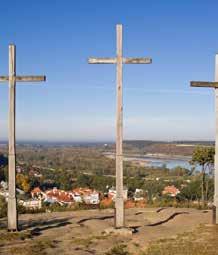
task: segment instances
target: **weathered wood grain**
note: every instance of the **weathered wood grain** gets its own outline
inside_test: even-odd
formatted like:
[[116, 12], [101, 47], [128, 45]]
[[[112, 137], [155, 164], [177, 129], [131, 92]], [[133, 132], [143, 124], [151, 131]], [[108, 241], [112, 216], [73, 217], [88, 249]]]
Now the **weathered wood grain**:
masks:
[[[152, 63], [152, 59], [150, 58], [122, 58], [122, 63], [125, 64], [150, 64]], [[117, 58], [89, 58], [88, 61], [89, 64], [116, 64], [117, 62]]]
[[126, 64], [150, 64], [152, 63], [152, 59], [150, 58], [123, 58], [123, 63]]
[[9, 100], [9, 143], [8, 162], [9, 186], [8, 209], [8, 230], [11, 231], [17, 231], [17, 214], [16, 191], [16, 150], [15, 145], [16, 147], [15, 140], [16, 135], [15, 130], [15, 113], [16, 115], [15, 106], [16, 86], [16, 82], [14, 78], [12, 78], [16, 76], [16, 49], [14, 45], [9, 45]]
[[118, 25], [116, 26], [117, 38], [117, 89], [116, 96], [117, 94], [116, 115], [116, 201], [115, 199], [116, 214], [115, 216], [116, 228], [119, 228], [124, 227], [124, 209], [123, 186], [123, 103], [122, 96], [123, 98], [122, 77], [122, 63], [123, 65], [122, 58], [122, 25]]
[[88, 58], [88, 63], [91, 64], [116, 64], [117, 59], [115, 58]]

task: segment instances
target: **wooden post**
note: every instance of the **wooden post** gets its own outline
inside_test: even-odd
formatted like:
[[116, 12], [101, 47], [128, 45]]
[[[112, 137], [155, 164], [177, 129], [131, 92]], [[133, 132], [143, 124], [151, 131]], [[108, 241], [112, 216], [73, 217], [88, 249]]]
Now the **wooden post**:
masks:
[[8, 209], [8, 230], [13, 231], [17, 231], [17, 211], [16, 190], [16, 154], [15, 131], [15, 112], [16, 108], [15, 104], [16, 82], [15, 78], [16, 74], [16, 49], [14, 45], [9, 45], [9, 166], [8, 164], [9, 170], [9, 186]]
[[215, 90], [215, 148], [214, 167], [214, 203], [212, 215], [212, 221], [214, 224], [218, 224], [218, 178], [218, 54], [216, 54], [215, 61], [215, 81], [213, 82], [197, 81], [193, 81], [191, 82], [191, 86], [196, 87], [205, 87], [214, 88]]
[[[122, 56], [122, 25], [120, 24], [116, 26], [117, 43], [116, 50], [117, 51], [116, 58], [107, 58], [109, 57], [95, 58], [93, 57], [88, 59], [88, 64], [116, 64], [117, 66], [116, 72], [117, 76], [116, 96], [116, 190], [115, 211], [115, 228], [121, 228], [125, 226], [124, 219], [124, 205], [123, 182], [123, 111], [122, 78], [122, 72], [123, 64], [151, 64], [153, 59], [146, 57], [142, 57], [126, 58]], [[1, 75], [0, 78], [1, 81]]]
[[[216, 121], [215, 130], [215, 157], [214, 179], [214, 196], [215, 216], [215, 223], [218, 224], [218, 186], [218, 89], [216, 86], [215, 91], [215, 117]], [[218, 82], [218, 56], [216, 53], [215, 62], [215, 82]]]
[[16, 198], [16, 127], [15, 123], [16, 119], [16, 82], [37, 82], [46, 80], [46, 76], [35, 76], [31, 75], [27, 76], [16, 76], [16, 49], [15, 45], [9, 45], [9, 76], [0, 76], [0, 82], [5, 82], [9, 81], [9, 125], [8, 130], [9, 130], [8, 134], [9, 138], [8, 151], [8, 183], [9, 187], [8, 204], [8, 231], [18, 231], [17, 203]]
[[118, 228], [124, 227], [124, 209], [123, 186], [123, 147], [122, 149], [123, 141], [123, 118], [122, 87], [122, 32], [122, 25], [118, 25], [116, 26], [117, 38], [117, 91], [116, 120], [116, 195], [115, 206], [116, 210], [115, 221], [115, 227]]

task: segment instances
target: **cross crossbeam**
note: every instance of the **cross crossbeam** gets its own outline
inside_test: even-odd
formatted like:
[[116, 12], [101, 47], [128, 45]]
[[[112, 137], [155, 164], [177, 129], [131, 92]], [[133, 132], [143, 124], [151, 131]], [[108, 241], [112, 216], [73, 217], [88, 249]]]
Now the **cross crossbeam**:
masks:
[[116, 76], [117, 76], [116, 80], [117, 84], [116, 89], [116, 190], [115, 213], [115, 227], [120, 228], [124, 227], [124, 205], [123, 182], [123, 103], [122, 99], [123, 95], [122, 88], [123, 87], [122, 80], [123, 73], [122, 68], [123, 70], [123, 64], [152, 64], [152, 59], [147, 57], [137, 58], [124, 58], [122, 55], [122, 25], [116, 25], [116, 32], [117, 36], [116, 49], [116, 57], [112, 58], [89, 58], [88, 61], [89, 64], [116, 64], [116, 69], [117, 71]]
[[15, 45], [9, 45], [9, 76], [0, 76], [0, 82], [9, 82], [9, 127], [8, 160], [8, 182], [9, 186], [8, 207], [8, 231], [18, 231], [17, 213], [16, 184], [16, 138], [15, 140], [16, 134], [16, 121], [15, 117], [16, 113], [16, 82], [38, 82], [47, 80], [45, 76], [16, 76], [16, 49]]
[[218, 88], [218, 82], [210, 82], [196, 81], [191, 81], [191, 83], [190, 83], [192, 87], [207, 87], [214, 88]]
[[[46, 81], [46, 77], [44, 76], [11, 76], [15, 78], [16, 82], [33, 82]], [[0, 82], [5, 82], [10, 80], [10, 76], [0, 76]]]
[[[150, 58], [122, 58], [122, 63], [125, 64], [150, 64], [152, 63], [152, 59]], [[89, 64], [116, 64], [117, 62], [117, 58], [89, 58], [88, 61]]]

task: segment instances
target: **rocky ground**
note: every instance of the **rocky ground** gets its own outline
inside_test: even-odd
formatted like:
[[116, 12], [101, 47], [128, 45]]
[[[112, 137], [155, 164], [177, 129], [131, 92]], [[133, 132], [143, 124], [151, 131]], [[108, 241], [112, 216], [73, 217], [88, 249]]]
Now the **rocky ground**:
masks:
[[[133, 231], [133, 235], [119, 235], [107, 233], [104, 231], [113, 226], [114, 220], [113, 215], [114, 211], [112, 209], [102, 210], [93, 210], [65, 212], [19, 215], [19, 222], [22, 231], [18, 233], [8, 233], [6, 230], [6, 219], [0, 220], [0, 254], [38, 255], [51, 254], [59, 254], [66, 255], [71, 254], [75, 255], [102, 254], [116, 254], [120, 255], [137, 254], [180, 254], [178, 251], [173, 253], [163, 253], [159, 250], [161, 240], [166, 240], [171, 243], [185, 237], [190, 236], [189, 241], [199, 227], [203, 229], [198, 232], [202, 240], [202, 232], [208, 232], [205, 228], [213, 229], [211, 222], [211, 211], [179, 208], [135, 208], [126, 210], [126, 225]], [[160, 249], [169, 252], [169, 248], [165, 247]], [[182, 252], [180, 244], [178, 243], [179, 251]], [[213, 252], [204, 254], [217, 254]], [[210, 237], [210, 233], [204, 235]], [[183, 254], [193, 254], [191, 253], [180, 253]]]

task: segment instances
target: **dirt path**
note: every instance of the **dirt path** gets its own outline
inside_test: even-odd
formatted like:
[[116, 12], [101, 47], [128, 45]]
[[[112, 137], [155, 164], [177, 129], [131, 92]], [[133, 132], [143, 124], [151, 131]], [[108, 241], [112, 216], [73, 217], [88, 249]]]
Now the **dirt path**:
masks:
[[[192, 209], [170, 208], [155, 208], [135, 209], [126, 209], [126, 225], [134, 230], [134, 234], [130, 236], [105, 235], [104, 230], [113, 226], [113, 210], [97, 210], [36, 214], [20, 215], [19, 220], [20, 225], [23, 231], [18, 234], [13, 236], [2, 229], [0, 232], [0, 254], [14, 254], [25, 255], [29, 254], [33, 255], [38, 254], [53, 254], [55, 253], [65, 255], [73, 254], [75, 255], [98, 254], [104, 254], [113, 247], [120, 244], [126, 244], [129, 251], [134, 254], [138, 254], [146, 248], [150, 241], [154, 241], [163, 238], [167, 238], [174, 237], [179, 234], [192, 231], [201, 224], [209, 224], [211, 220], [211, 211], [203, 211]], [[0, 226], [4, 227], [5, 221], [1, 221]]]

